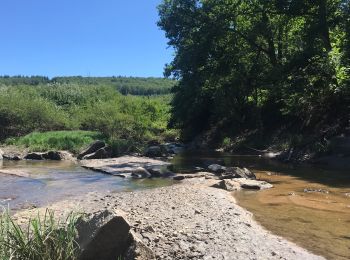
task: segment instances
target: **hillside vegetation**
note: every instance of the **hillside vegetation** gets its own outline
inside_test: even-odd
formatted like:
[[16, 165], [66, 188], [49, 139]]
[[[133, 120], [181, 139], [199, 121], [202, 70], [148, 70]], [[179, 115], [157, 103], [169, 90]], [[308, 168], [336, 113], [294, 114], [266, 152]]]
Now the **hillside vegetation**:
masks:
[[[125, 149], [129, 150], [137, 150], [150, 141], [161, 141], [176, 138], [176, 131], [168, 130], [167, 126], [170, 115], [170, 95], [141, 96], [123, 95], [113, 86], [103, 84], [104, 79], [97, 83], [85, 84], [84, 80], [75, 82], [70, 79], [64, 82], [29, 84], [28, 82], [15, 84], [6, 78], [12, 85], [3, 84], [0, 88], [0, 140], [5, 141], [9, 144], [23, 145], [36, 150], [53, 148], [70, 150], [74, 152], [93, 139], [102, 138], [114, 147], [116, 151], [121, 152]], [[31, 80], [35, 78], [12, 78], [12, 80], [22, 79]], [[41, 133], [49, 131], [61, 131], [50, 133]], [[30, 136], [22, 137], [28, 134]]]
[[287, 140], [291, 146], [319, 142], [321, 148], [331, 136], [342, 133], [349, 124], [350, 102], [350, 1], [331, 0], [308, 1], [292, 0], [265, 1], [259, 0], [250, 1], [178, 0], [164, 0], [159, 7], [159, 27], [165, 31], [170, 46], [175, 50], [175, 59], [166, 67], [166, 74], [179, 80], [179, 84], [175, 86], [171, 122], [172, 126], [181, 129], [184, 140], [190, 140], [206, 132], [215, 143], [229, 143], [238, 136], [255, 137], [252, 145], [263, 148], [280, 138]]
[[155, 78], [151, 77], [147, 78], [135, 77], [124, 77], [120, 76], [116, 77], [84, 77], [80, 76], [68, 77], [55, 77], [51, 79], [41, 76], [2, 76], [0, 79], [0, 86], [12, 86], [29, 85], [33, 86], [54, 84], [55, 85], [77, 85], [84, 86], [88, 85], [99, 86], [109, 86], [115, 88], [121, 93], [125, 95], [129, 94], [134, 95], [156, 95], [169, 94], [176, 82], [173, 80], [162, 78]]

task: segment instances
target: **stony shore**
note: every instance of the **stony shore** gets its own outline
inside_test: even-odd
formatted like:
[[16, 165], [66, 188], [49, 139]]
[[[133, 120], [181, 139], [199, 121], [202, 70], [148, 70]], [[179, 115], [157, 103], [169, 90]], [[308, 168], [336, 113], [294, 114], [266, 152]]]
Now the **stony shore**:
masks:
[[[186, 180], [172, 186], [141, 191], [103, 194], [93, 193], [79, 197], [69, 201], [62, 201], [50, 206], [54, 210], [61, 212], [76, 211], [84, 211], [94, 209], [123, 210], [133, 232], [155, 253], [156, 259], [272, 259], [325, 259], [312, 254], [290, 242], [267, 231], [254, 221], [252, 214], [237, 205], [231, 193], [223, 190], [211, 187], [213, 180], [207, 180], [203, 178]], [[19, 212], [18, 217], [23, 220], [38, 210]]]

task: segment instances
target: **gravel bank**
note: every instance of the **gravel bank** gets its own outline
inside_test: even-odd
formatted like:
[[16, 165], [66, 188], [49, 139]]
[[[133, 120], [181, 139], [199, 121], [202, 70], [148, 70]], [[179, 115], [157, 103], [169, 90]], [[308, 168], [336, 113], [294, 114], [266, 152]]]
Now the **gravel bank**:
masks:
[[229, 192], [208, 186], [214, 181], [203, 179], [186, 180], [179, 184], [168, 187], [134, 192], [128, 192], [109, 194], [102, 194], [92, 193], [73, 201], [56, 203], [52, 208], [57, 209], [64, 209], [105, 208], [123, 210], [135, 233], [155, 252], [157, 259], [262, 259], [325, 259], [314, 255], [284, 239], [271, 234], [256, 223], [253, 219], [252, 214], [237, 205]]

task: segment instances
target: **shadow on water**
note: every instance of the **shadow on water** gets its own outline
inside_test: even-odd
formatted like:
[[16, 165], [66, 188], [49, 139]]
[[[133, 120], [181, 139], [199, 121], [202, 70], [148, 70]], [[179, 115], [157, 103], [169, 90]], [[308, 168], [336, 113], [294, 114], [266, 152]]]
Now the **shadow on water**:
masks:
[[174, 169], [178, 171], [193, 171], [194, 166], [206, 168], [209, 164], [216, 163], [228, 166], [248, 167], [256, 174], [258, 179], [265, 180], [273, 184], [273, 189], [262, 191], [254, 191], [246, 190], [235, 192], [234, 196], [239, 204], [253, 213], [256, 220], [266, 228], [276, 234], [280, 235], [313, 252], [324, 256], [328, 259], [350, 259], [350, 245], [349, 241], [350, 229], [350, 171], [328, 169], [311, 165], [293, 165], [280, 163], [274, 160], [255, 156], [244, 156], [213, 152], [203, 152], [199, 153], [185, 153], [174, 158]]
[[245, 167], [252, 170], [265, 171], [269, 171], [293, 176], [307, 181], [314, 182], [335, 187], [342, 187], [346, 188], [350, 186], [350, 170], [335, 170], [324, 167], [312, 165], [296, 165], [278, 162], [279, 161], [254, 155], [236, 155], [227, 153], [217, 152], [196, 151], [194, 152], [188, 152], [178, 155], [172, 160], [174, 172], [189, 172], [193, 171], [194, 167], [201, 167], [205, 169], [209, 165], [215, 163], [230, 167]]

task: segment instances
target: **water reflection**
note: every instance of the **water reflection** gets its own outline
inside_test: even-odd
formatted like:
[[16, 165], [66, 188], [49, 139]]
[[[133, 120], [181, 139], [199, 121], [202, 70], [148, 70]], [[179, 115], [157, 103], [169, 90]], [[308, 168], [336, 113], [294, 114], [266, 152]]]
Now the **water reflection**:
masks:
[[258, 178], [272, 183], [275, 188], [264, 191], [238, 191], [234, 195], [239, 204], [253, 213], [255, 218], [265, 227], [275, 233], [291, 240], [303, 247], [331, 259], [350, 259], [350, 172], [311, 166], [302, 166], [283, 164], [276, 161], [256, 156], [245, 156], [217, 153], [205, 153], [189, 153], [180, 155], [173, 160], [174, 168], [179, 171], [190, 171], [193, 166], [204, 167], [212, 163], [217, 163], [232, 166], [247, 167], [254, 171]]
[[0, 206], [6, 207], [8, 206], [13, 210], [26, 208], [34, 206], [44, 206], [59, 200], [94, 191], [107, 192], [130, 191], [138, 189], [143, 189], [171, 185], [172, 181], [168, 179], [136, 180], [126, 179], [96, 172], [82, 168], [77, 163], [66, 161], [59, 162], [49, 161], [17, 161], [19, 162], [3, 161], [1, 169], [20, 174], [26, 177], [20, 177], [13, 175], [0, 174]]

